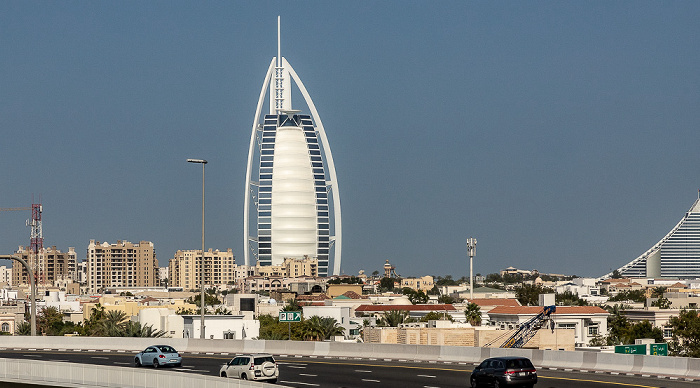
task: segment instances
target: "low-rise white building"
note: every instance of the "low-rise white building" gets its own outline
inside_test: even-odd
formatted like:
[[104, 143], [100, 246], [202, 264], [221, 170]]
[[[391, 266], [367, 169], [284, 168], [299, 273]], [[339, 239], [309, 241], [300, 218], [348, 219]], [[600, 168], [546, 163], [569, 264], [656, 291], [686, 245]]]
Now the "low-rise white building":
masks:
[[[138, 318], [141, 325], [150, 325], [156, 330], [160, 330], [166, 333], [166, 336], [173, 338], [200, 338], [201, 319], [201, 315], [178, 315], [166, 308], [156, 308], [152, 309], [144, 309], [139, 312]], [[205, 338], [210, 339], [251, 339], [259, 336], [260, 324], [258, 320], [248, 319], [242, 315], [205, 315]]]

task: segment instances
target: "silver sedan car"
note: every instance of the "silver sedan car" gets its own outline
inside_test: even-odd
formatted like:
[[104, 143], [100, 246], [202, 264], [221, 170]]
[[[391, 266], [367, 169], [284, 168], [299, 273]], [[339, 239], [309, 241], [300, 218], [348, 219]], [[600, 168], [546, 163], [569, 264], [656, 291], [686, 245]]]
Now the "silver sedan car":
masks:
[[148, 366], [151, 365], [156, 368], [168, 365], [178, 367], [182, 365], [182, 358], [174, 348], [168, 345], [154, 345], [148, 347], [144, 350], [136, 354], [134, 360], [134, 366], [139, 367], [144, 365]]

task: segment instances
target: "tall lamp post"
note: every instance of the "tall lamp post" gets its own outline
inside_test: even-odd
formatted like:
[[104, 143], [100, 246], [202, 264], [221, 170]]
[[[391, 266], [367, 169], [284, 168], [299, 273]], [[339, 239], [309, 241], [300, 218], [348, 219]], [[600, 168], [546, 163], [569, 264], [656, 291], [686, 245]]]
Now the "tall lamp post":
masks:
[[470, 299], [473, 299], [474, 277], [473, 276], [473, 257], [475, 256], [477, 240], [471, 237], [466, 240], [466, 245], [470, 259]]
[[200, 338], [205, 339], [205, 302], [204, 279], [204, 268], [205, 246], [205, 166], [208, 161], [201, 159], [187, 159], [187, 162], [192, 163], [198, 163], [202, 165], [202, 233], [201, 237], [202, 243], [202, 255], [200, 269], [201, 306], [201, 317]]

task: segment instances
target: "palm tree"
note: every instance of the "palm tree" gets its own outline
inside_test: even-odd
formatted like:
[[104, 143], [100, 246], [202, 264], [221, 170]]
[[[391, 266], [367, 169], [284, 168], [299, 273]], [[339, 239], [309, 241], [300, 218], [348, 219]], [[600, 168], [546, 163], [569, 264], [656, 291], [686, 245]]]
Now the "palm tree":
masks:
[[467, 320], [471, 325], [476, 326], [480, 326], [482, 320], [480, 308], [477, 304], [473, 303], [469, 303], [466, 308], [465, 313]]
[[106, 336], [111, 337], [116, 337], [123, 336], [125, 323], [124, 322], [127, 317], [125, 312], [120, 310], [110, 310], [105, 313], [104, 318], [101, 322], [102, 329], [102, 333]]
[[323, 324], [320, 317], [315, 315], [304, 321], [302, 331], [302, 335], [304, 339], [315, 341], [323, 339]]
[[321, 331], [322, 339], [330, 339], [331, 336], [344, 335], [345, 330], [337, 321], [337, 320], [331, 317], [325, 317], [321, 319]]
[[384, 313], [383, 317], [381, 319], [381, 323], [385, 326], [394, 327], [398, 327], [399, 324], [409, 322], [412, 320], [409, 316], [408, 312], [403, 310], [392, 310]]
[[298, 311], [303, 310], [296, 299], [289, 299], [286, 304], [282, 310], [283, 311]]
[[165, 337], [166, 333], [162, 331], [153, 329], [152, 325], [141, 325], [141, 323], [132, 321], [126, 321], [123, 328], [122, 336], [129, 337], [145, 337], [158, 338]]

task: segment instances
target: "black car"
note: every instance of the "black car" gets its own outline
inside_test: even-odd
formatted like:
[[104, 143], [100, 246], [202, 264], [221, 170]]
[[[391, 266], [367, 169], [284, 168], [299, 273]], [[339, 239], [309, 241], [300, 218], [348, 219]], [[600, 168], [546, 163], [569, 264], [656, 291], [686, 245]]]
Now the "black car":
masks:
[[537, 382], [537, 373], [535, 368], [529, 359], [525, 357], [496, 357], [486, 359], [472, 371], [470, 379], [470, 384], [472, 388], [487, 386], [491, 386], [495, 388], [516, 386], [533, 387]]

